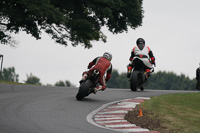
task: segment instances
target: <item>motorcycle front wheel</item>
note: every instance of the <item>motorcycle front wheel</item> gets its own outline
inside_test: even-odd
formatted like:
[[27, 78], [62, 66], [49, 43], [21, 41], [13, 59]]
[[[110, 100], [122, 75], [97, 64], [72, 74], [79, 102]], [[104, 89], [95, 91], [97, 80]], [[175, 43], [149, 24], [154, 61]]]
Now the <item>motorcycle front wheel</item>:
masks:
[[139, 83], [138, 78], [139, 71], [133, 71], [131, 75], [130, 83], [130, 87], [132, 91], [137, 91], [138, 86], [139, 88], [139, 84], [138, 81]]
[[76, 97], [77, 100], [81, 100], [85, 97], [89, 95], [90, 91], [89, 88], [91, 88], [93, 83], [91, 82], [93, 81], [87, 80], [79, 87], [79, 90], [76, 96]]

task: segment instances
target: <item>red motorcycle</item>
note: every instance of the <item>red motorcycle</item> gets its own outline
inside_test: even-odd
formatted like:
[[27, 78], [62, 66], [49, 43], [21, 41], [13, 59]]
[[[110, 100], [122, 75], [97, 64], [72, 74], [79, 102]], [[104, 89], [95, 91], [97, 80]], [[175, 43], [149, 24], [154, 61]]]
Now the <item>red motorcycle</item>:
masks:
[[95, 69], [90, 75], [88, 75], [86, 80], [82, 83], [81, 84], [80, 86], [77, 94], [76, 97], [77, 100], [81, 100], [86, 97], [92, 93], [96, 93], [94, 89], [95, 88], [99, 85], [99, 81], [98, 83], [99, 77], [99, 72], [100, 74], [99, 70]]

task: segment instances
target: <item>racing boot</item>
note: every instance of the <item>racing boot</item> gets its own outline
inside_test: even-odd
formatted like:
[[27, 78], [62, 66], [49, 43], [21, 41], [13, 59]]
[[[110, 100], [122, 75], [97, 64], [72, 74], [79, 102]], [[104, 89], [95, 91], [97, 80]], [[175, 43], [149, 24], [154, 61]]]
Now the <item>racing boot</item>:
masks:
[[87, 72], [83, 72], [82, 77], [82, 79], [78, 82], [81, 84], [86, 80], [88, 76]]
[[104, 91], [106, 88], [107, 87], [103, 85], [102, 87], [102, 85], [98, 85], [98, 86], [94, 88], [94, 92], [92, 93], [96, 94], [98, 90], [99, 91]]
[[128, 66], [127, 74], [127, 78], [130, 78], [131, 74], [132, 67], [130, 66]]
[[152, 75], [149, 74], [151, 73], [150, 70], [151, 69], [146, 69], [145, 73], [144, 71], [145, 79], [146, 81], [148, 77]]

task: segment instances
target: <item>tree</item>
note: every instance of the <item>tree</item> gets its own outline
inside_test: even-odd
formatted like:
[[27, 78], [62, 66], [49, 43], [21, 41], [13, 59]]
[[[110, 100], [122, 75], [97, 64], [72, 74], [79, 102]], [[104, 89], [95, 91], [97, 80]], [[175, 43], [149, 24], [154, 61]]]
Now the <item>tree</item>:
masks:
[[18, 77], [19, 79], [19, 75], [15, 73], [15, 68], [13, 67], [9, 67], [11, 68], [4, 68], [2, 74], [1, 72], [0, 79], [1, 81], [5, 81], [18, 82], [19, 81]]
[[27, 73], [27, 80], [24, 82], [27, 84], [32, 84], [41, 85], [40, 80], [39, 78], [33, 75], [32, 76], [32, 72], [29, 76]]
[[119, 74], [117, 70], [114, 69], [112, 72], [111, 78], [110, 79], [108, 83], [107, 84], [108, 87], [111, 88], [129, 88], [130, 87], [130, 83], [127, 78], [126, 75], [126, 73], [123, 73]]
[[77, 46], [78, 44], [82, 44], [86, 48], [92, 48], [91, 42], [93, 40], [106, 42], [106, 37], [101, 31], [101, 27], [107, 26], [109, 31], [113, 33], [121, 33], [128, 30], [128, 27], [134, 29], [141, 25], [143, 16], [142, 4], [142, 0], [64, 0], [24, 0], [1, 0], [0, 5], [0, 40], [2, 44], [7, 44], [11, 38], [7, 31], [17, 33], [20, 31], [24, 31], [28, 34], [30, 34], [37, 39], [40, 39], [42, 31], [44, 31], [52, 37], [56, 42], [67, 46], [70, 40], [73, 46]]
[[59, 81], [55, 83], [55, 86], [59, 86], [64, 87], [65, 85], [66, 84], [62, 81]]
[[67, 81], [66, 79], [65, 84], [68, 88], [69, 87], [74, 86], [69, 82], [71, 81]]
[[[195, 90], [195, 79], [191, 79], [183, 74], [179, 75], [177, 75], [173, 72], [166, 72], [159, 71], [155, 73], [152, 73], [150, 77], [148, 79], [146, 84], [145, 85], [145, 89], [162, 90]], [[129, 80], [126, 76], [126, 73], [123, 73], [119, 74], [117, 70], [114, 69], [112, 73], [110, 81], [107, 83], [107, 87], [112, 88], [130, 88], [130, 84]]]
[[64, 83], [64, 81], [60, 81], [56, 82], [54, 86], [59, 86], [66, 87], [64, 86], [68, 87], [72, 87], [75, 86], [71, 84], [70, 81], [66, 80]]
[[177, 75], [173, 72], [166, 72], [158, 71], [157, 73], [153, 73], [149, 79], [148, 77], [148, 83], [147, 81], [146, 87], [147, 89], [164, 90], [195, 90], [195, 79], [190, 80], [188, 76], [187, 78], [184, 74], [178, 75]]

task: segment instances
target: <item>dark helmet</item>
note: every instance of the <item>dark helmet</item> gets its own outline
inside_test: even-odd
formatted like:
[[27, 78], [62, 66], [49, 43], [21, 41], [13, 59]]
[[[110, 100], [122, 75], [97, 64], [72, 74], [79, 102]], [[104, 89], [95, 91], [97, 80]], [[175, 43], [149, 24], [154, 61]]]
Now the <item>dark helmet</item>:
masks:
[[145, 40], [142, 38], [138, 38], [136, 42], [137, 45], [140, 50], [142, 50], [144, 48], [145, 44]]
[[103, 54], [103, 58], [104, 57], [110, 61], [112, 60], [112, 54], [108, 52], [106, 52]]

